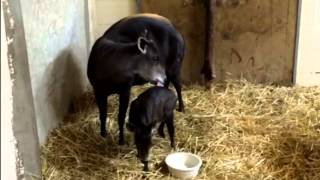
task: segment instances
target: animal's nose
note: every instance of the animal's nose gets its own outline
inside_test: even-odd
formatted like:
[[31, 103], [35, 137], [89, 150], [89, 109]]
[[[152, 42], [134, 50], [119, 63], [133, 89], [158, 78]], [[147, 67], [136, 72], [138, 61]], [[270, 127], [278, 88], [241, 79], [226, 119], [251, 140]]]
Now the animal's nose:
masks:
[[162, 86], [160, 87], [164, 86], [165, 80], [166, 82], [166, 77], [158, 77], [156, 80], [156, 85], [158, 86]]

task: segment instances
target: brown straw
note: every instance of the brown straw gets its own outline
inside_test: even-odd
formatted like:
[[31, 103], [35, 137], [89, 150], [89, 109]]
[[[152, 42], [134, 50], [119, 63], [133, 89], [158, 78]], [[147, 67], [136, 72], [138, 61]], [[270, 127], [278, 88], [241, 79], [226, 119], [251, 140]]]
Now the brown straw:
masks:
[[[177, 151], [185, 151], [198, 154], [204, 160], [197, 179], [233, 179], [237, 180], [248, 179], [263, 180], [280, 179], [320, 179], [320, 87], [282, 87], [268, 85], [254, 84], [242, 80], [216, 84], [212, 89], [207, 91], [202, 87], [195, 85], [183, 88], [183, 95], [186, 108], [186, 113], [175, 112], [175, 119]], [[109, 98], [108, 121], [108, 135], [106, 139], [99, 136], [99, 126], [98, 111], [92, 94], [88, 93], [74, 103], [73, 112], [68, 115], [63, 123], [50, 134], [47, 142], [42, 148], [43, 175], [45, 180], [59, 179], [115, 179], [134, 180], [141, 179], [144, 174], [150, 179], [175, 179], [170, 177], [164, 161], [165, 157], [172, 152], [166, 132], [166, 139], [155, 136], [151, 157], [151, 171], [146, 174], [142, 173], [142, 164], [136, 159], [136, 149], [133, 143], [133, 135], [126, 130], [126, 140], [128, 144], [123, 146], [118, 146], [118, 133], [117, 116], [118, 100], [116, 95]], [[148, 87], [147, 86], [134, 88], [131, 100]]]

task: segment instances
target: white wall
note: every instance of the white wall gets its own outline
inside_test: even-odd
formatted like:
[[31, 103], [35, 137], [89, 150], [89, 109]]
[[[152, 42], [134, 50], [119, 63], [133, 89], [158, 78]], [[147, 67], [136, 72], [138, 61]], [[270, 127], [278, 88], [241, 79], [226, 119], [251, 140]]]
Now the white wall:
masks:
[[300, 85], [320, 85], [320, 43], [319, 45], [320, 39], [320, 0], [300, 0], [300, 14], [298, 28], [298, 36], [297, 43], [298, 41], [297, 50], [297, 59], [295, 73], [295, 84]]
[[91, 33], [91, 44], [93, 44], [95, 40], [103, 34], [112, 24], [126, 16], [131, 15], [136, 13], [136, 0], [89, 0], [90, 13]]
[[1, 145], [6, 144], [1, 147], [1, 168], [8, 168], [0, 172], [4, 174], [0, 177], [7, 176], [1, 179], [27, 179], [41, 179], [40, 147], [39, 145], [36, 124], [36, 120], [32, 92], [25, 37], [24, 29], [21, 12], [20, 0], [3, 0], [1, 3], [1, 11], [3, 14], [1, 21], [1, 57], [2, 55], [1, 64], [1, 95], [2, 96], [1, 103], [2, 106], [1, 111], [1, 133]]
[[16, 164], [17, 158], [16, 153], [16, 140], [13, 134], [13, 125], [12, 121], [13, 117], [12, 90], [12, 84], [9, 71], [9, 66], [8, 62], [9, 62], [7, 55], [8, 51], [7, 50], [7, 45], [5, 28], [3, 14], [3, 7], [1, 3], [1, 88], [1, 146], [1, 179], [8, 179], [13, 180], [17, 179], [17, 173]]
[[67, 111], [73, 98], [81, 94], [87, 88], [88, 84], [86, 74], [86, 70], [88, 55], [88, 51], [86, 15], [88, 10], [84, 0], [47, 0], [43, 1], [35, 0], [20, 0], [24, 24], [28, 55], [30, 70], [32, 90], [34, 99], [35, 108], [38, 132], [40, 143], [44, 143], [48, 133], [61, 122]]

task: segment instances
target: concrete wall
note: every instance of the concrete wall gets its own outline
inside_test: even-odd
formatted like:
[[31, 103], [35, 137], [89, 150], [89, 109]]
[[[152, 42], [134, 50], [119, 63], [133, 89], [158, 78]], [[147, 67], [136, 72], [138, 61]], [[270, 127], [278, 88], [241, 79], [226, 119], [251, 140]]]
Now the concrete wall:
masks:
[[[1, 3], [1, 12], [5, 14], [1, 20], [1, 86], [1, 141], [1, 156], [1, 179], [41, 179], [41, 171], [39, 145], [35, 119], [36, 119], [35, 115], [28, 62], [26, 44], [23, 24], [19, 0], [12, 0], [8, 1], [4, 0]], [[5, 32], [3, 31], [5, 27]]]
[[81, 94], [86, 88], [88, 84], [86, 76], [86, 71], [88, 52], [87, 16], [87, 8], [86, 1], [80, 0], [47, 0], [43, 1], [35, 0], [20, 0], [24, 24], [28, 55], [31, 78], [32, 89], [35, 107], [37, 126], [40, 143], [44, 142], [49, 131], [56, 126], [62, 120], [68, 109], [73, 98]]
[[5, 88], [1, 88], [1, 148], [1, 179], [9, 179], [16, 180], [18, 173], [16, 167], [16, 162], [18, 158], [16, 152], [16, 139], [13, 132], [13, 115], [12, 92], [12, 87], [13, 85], [11, 81], [9, 68], [9, 64], [8, 51], [6, 37], [5, 27], [3, 15], [3, 7], [1, 3], [1, 87], [7, 87]]
[[[288, 84], [292, 83], [294, 56], [296, 30], [297, 10], [297, 0], [216, 0], [216, 10], [214, 13], [214, 55], [217, 80], [224, 80], [230, 78], [239, 78], [244, 77], [250, 81], [259, 82], [272, 82], [284, 84]], [[187, 42], [187, 52], [184, 60], [182, 76], [183, 80], [189, 82], [199, 81], [201, 79], [200, 70], [204, 59], [205, 25], [205, 9], [203, 0], [165, 0], [161, 1], [153, 0], [141, 0], [143, 12], [151, 12], [160, 14], [169, 18], [183, 34]]]

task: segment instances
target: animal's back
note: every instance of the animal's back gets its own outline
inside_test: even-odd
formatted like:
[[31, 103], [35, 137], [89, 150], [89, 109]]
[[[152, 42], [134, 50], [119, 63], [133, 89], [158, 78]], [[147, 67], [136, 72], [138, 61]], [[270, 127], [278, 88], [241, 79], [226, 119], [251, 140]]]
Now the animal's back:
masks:
[[[103, 37], [117, 41], [120, 41], [125, 42], [135, 40], [140, 36], [144, 29], [147, 29], [153, 33], [156, 37], [156, 38], [160, 38], [164, 36], [166, 33], [170, 32], [170, 34], [172, 34], [176, 32], [175, 28], [174, 27], [170, 21], [166, 18], [162, 16], [155, 14], [151, 14], [145, 13], [143, 14], [138, 14], [126, 17], [120, 20], [114, 24], [104, 33]], [[165, 39], [158, 39], [160, 41]]]
[[145, 126], [148, 126], [157, 122], [160, 122], [173, 113], [175, 105], [176, 105], [177, 98], [175, 94], [169, 89], [162, 87], [155, 86], [148, 89], [138, 96], [138, 98], [133, 101], [132, 105], [136, 107], [130, 107], [136, 111], [135, 113], [140, 113], [144, 114], [150, 118], [145, 118], [142, 124]]
[[175, 106], [177, 99], [177, 98], [174, 92], [168, 88], [155, 86], [155, 87], [150, 88], [144, 92], [137, 98], [142, 99], [146, 102], [144, 104], [149, 106], [150, 107], [155, 106], [156, 108], [159, 104], [163, 104], [166, 106], [170, 106], [167, 108], [171, 108]]
[[137, 14], [132, 16], [126, 17], [120, 20], [114, 24], [104, 33], [102, 37], [105, 38], [111, 39], [118, 42], [131, 42], [136, 40], [141, 34], [146, 29], [153, 34], [156, 41], [162, 48], [162, 54], [169, 60], [168, 64], [171, 61], [177, 60], [182, 61], [184, 55], [185, 49], [185, 43], [183, 38], [181, 34], [168, 19], [162, 16], [155, 14], [141, 13], [143, 14]]

